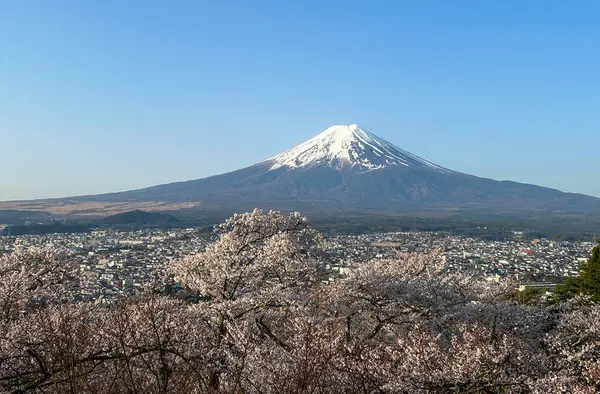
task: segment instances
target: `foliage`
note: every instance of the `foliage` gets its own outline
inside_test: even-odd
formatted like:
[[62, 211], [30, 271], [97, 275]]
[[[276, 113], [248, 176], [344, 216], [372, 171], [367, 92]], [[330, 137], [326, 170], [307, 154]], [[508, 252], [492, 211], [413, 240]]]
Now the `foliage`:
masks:
[[599, 244], [594, 247], [592, 251], [592, 254], [587, 262], [581, 265], [579, 276], [572, 278], [567, 278], [564, 284], [557, 289], [557, 296], [561, 299], [566, 299], [571, 298], [579, 294], [589, 295], [593, 301], [600, 302], [600, 240]]
[[426, 254], [399, 253], [394, 259], [379, 259], [352, 267], [348, 274], [333, 281], [323, 277], [319, 234], [312, 230], [303, 216], [257, 211], [234, 216], [217, 228], [218, 239], [203, 252], [172, 264], [169, 271], [191, 291], [199, 293], [202, 301], [190, 304], [153, 292], [124, 299], [116, 305], [68, 302], [69, 289], [81, 280], [67, 253], [44, 250], [21, 251], [0, 257], [0, 272], [6, 280], [0, 286], [0, 390], [7, 392], [76, 393], [496, 393], [556, 392], [591, 393], [599, 390], [600, 307], [587, 297], [548, 307], [535, 303], [529, 305], [514, 301], [514, 282], [488, 283], [463, 273], [447, 273], [443, 256], [436, 250]]

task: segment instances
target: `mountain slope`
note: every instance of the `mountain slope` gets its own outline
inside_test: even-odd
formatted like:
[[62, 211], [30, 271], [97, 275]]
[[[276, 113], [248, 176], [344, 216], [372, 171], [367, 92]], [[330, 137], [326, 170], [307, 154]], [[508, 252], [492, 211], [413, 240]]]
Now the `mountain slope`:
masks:
[[454, 210], [477, 210], [501, 212], [535, 211], [600, 212], [600, 199], [517, 182], [491, 180], [457, 172], [437, 165], [401, 149], [356, 125], [340, 125], [331, 127], [306, 142], [261, 163], [235, 171], [202, 179], [163, 185], [127, 192], [76, 198], [75, 201], [138, 201], [199, 202], [202, 209], [248, 209], [255, 206], [278, 209], [298, 209], [367, 211]]
[[435, 164], [399, 148], [354, 124], [333, 126], [300, 145], [258, 164], [228, 173], [185, 182], [178, 182], [125, 192], [56, 200], [56, 204], [97, 202], [104, 203], [197, 203], [202, 210], [237, 211], [259, 207], [267, 209], [297, 210], [317, 212], [388, 212], [459, 211], [475, 211], [488, 213], [553, 212], [600, 214], [600, 199], [579, 194], [565, 193], [553, 189], [507, 181], [497, 181], [457, 172]]

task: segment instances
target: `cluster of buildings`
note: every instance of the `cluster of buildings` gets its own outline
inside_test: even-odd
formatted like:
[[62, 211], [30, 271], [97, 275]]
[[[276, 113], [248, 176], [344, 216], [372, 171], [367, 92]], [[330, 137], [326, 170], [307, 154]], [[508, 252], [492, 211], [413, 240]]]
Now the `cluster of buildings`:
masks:
[[[555, 282], [564, 277], [578, 275], [580, 263], [587, 261], [593, 246], [593, 242], [557, 242], [544, 239], [527, 241], [516, 232], [513, 238], [506, 241], [486, 241], [431, 232], [393, 232], [351, 236], [334, 236], [326, 238], [324, 261], [329, 272], [342, 274], [353, 265], [380, 258], [393, 258], [398, 251], [417, 252], [438, 249], [445, 255], [448, 269], [473, 271], [487, 278], [510, 276], [525, 282]], [[95, 231], [90, 234], [61, 234], [11, 237], [0, 237], [0, 252], [10, 252], [16, 248], [25, 248], [46, 246], [67, 249], [73, 252], [77, 263], [86, 280], [76, 296], [80, 299], [109, 303], [123, 295], [136, 293], [164, 279], [164, 270], [169, 261], [202, 251], [213, 239], [210, 234], [201, 233], [193, 229], [175, 229], [169, 230], [147, 229], [129, 232], [108, 230]]]
[[448, 236], [442, 233], [428, 232], [392, 232], [388, 233], [378, 233], [356, 236], [339, 236], [328, 238], [327, 250], [332, 251], [332, 259], [337, 266], [344, 267], [378, 258], [393, 258], [398, 251], [407, 252], [423, 252], [435, 249], [440, 250], [445, 256], [448, 270], [469, 271], [490, 279], [502, 277], [512, 277], [524, 283], [543, 282], [557, 282], [566, 277], [578, 275], [580, 265], [588, 259], [595, 244], [591, 242], [554, 241], [546, 239], [538, 239], [530, 240], [523, 238], [521, 233], [515, 232], [511, 239], [504, 241], [490, 241], [458, 236]]
[[84, 277], [83, 286], [77, 289], [76, 299], [87, 300], [110, 303], [123, 295], [137, 293], [154, 284], [164, 285], [164, 271], [169, 261], [202, 251], [210, 241], [210, 235], [199, 233], [193, 229], [178, 229], [168, 230], [148, 229], [128, 232], [107, 230], [94, 231], [90, 234], [68, 234], [34, 235], [11, 237], [0, 237], [0, 251], [9, 252], [17, 248], [49, 247], [71, 251]]

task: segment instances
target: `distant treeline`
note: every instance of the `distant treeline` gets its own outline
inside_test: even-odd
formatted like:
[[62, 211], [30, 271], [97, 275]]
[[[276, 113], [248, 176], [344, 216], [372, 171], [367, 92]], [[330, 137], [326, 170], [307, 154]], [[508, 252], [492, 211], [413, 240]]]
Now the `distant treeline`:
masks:
[[[517, 217], [488, 214], [471, 215], [461, 214], [445, 217], [427, 217], [427, 213], [412, 216], [404, 215], [331, 213], [327, 215], [305, 212], [306, 216], [311, 220], [313, 227], [327, 234], [354, 235], [378, 232], [411, 231], [443, 232], [449, 235], [457, 235], [485, 240], [503, 241], [514, 236], [514, 231], [522, 232], [522, 236], [527, 239], [544, 238], [561, 241], [590, 241], [600, 234], [600, 218], [594, 218], [575, 216], [541, 215], [521, 216]], [[134, 211], [102, 219], [94, 219], [66, 221], [60, 223], [40, 221], [36, 224], [15, 223], [11, 228], [0, 231], [0, 235], [16, 235], [85, 232], [95, 228], [117, 228], [123, 230], [133, 230], [143, 228], [198, 228], [209, 232], [215, 223], [220, 223], [232, 214], [229, 212], [205, 212], [194, 210], [184, 210], [175, 212], [157, 214]]]
[[40, 235], [58, 233], [87, 233], [91, 231], [91, 227], [81, 224], [50, 223], [52, 224], [42, 224], [20, 225], [5, 227], [0, 233], [3, 236]]
[[53, 215], [43, 212], [31, 211], [9, 210], [0, 210], [0, 224], [25, 225], [27, 221], [38, 222], [42, 222], [51, 218]]
[[[514, 236], [513, 230], [522, 232], [524, 238], [531, 239], [545, 238], [560, 241], [591, 241], [596, 235], [600, 235], [600, 218], [593, 218], [577, 216], [547, 214], [524, 216], [514, 216], [494, 214], [464, 214], [460, 213], [445, 217], [428, 217], [428, 213], [421, 213], [412, 215], [398, 214], [394, 216], [385, 214], [368, 214], [334, 213], [328, 214], [303, 212], [310, 220], [313, 227], [327, 234], [354, 235], [378, 232], [407, 231], [446, 232], [450, 235], [457, 235], [485, 240], [495, 240], [502, 241]], [[232, 212], [203, 212], [195, 210], [185, 210], [173, 212], [181, 221], [177, 227], [202, 227], [209, 230], [213, 224], [221, 222], [230, 216]]]
[[376, 232], [407, 231], [445, 232], [449, 235], [457, 235], [493, 241], [493, 240], [502, 241], [515, 236], [514, 231], [522, 232], [522, 236], [527, 239], [536, 239], [545, 238], [560, 241], [573, 241], [592, 240], [596, 234], [600, 234], [600, 219], [595, 223], [582, 223], [571, 218], [538, 218], [534, 219], [503, 217], [505, 218], [479, 219], [439, 218], [407, 217], [364, 216], [357, 217], [340, 216], [338, 217], [317, 217], [313, 219], [314, 227], [332, 234], [364, 234]]

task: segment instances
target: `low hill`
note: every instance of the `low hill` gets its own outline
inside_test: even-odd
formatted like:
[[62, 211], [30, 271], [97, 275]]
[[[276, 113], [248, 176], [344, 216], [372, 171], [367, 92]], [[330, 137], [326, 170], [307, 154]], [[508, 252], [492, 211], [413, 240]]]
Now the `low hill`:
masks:
[[101, 225], [114, 226], [157, 226], [162, 227], [174, 225], [180, 222], [177, 218], [171, 215], [157, 212], [147, 212], [139, 210], [134, 210], [110, 216], [100, 222]]

